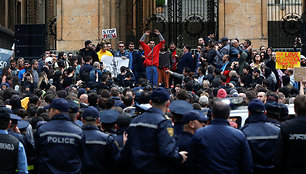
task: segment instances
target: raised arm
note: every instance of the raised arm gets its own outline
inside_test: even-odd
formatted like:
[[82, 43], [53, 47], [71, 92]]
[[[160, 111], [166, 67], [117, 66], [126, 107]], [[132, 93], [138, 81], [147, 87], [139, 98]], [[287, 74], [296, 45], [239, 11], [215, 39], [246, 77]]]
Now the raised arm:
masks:
[[145, 32], [140, 39], [141, 42], [144, 42], [147, 36], [149, 36], [150, 32], [150, 30], [149, 30]]

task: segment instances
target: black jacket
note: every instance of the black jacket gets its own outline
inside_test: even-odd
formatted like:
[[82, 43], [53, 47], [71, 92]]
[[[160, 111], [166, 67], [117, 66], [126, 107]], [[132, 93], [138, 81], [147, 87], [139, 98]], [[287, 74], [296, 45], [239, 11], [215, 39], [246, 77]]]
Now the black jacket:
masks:
[[280, 133], [278, 137], [278, 143], [276, 151], [276, 165], [279, 169], [280, 173], [290, 174], [293, 173], [305, 173], [306, 169], [305, 163], [306, 159], [306, 122], [306, 116], [297, 116], [299, 117], [281, 123]]
[[91, 56], [93, 60], [92, 62], [98, 61], [99, 63], [99, 59], [98, 56], [95, 51], [91, 49], [87, 50], [85, 49], [87, 48], [84, 48], [80, 50], [79, 53], [83, 58], [87, 56]]

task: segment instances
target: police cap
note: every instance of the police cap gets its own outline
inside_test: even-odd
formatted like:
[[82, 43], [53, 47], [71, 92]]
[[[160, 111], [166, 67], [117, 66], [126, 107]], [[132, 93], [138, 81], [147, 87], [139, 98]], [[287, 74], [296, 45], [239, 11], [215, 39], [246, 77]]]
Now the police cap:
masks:
[[97, 109], [95, 107], [91, 106], [87, 107], [89, 108], [85, 108], [82, 116], [84, 120], [90, 120], [97, 119], [99, 117], [99, 113]]
[[21, 117], [18, 116], [14, 114], [10, 113], [9, 116], [10, 114], [10, 119], [13, 120], [21, 121], [22, 120]]
[[50, 105], [43, 107], [46, 109], [48, 109], [53, 108], [63, 112], [68, 112], [69, 108], [69, 104], [68, 103], [65, 99], [61, 98], [55, 98], [51, 103]]
[[164, 88], [160, 87], [155, 89], [154, 89], [150, 97], [151, 101], [154, 103], [163, 103], [169, 100], [170, 99], [170, 95], [168, 91]]
[[109, 109], [111, 110], [107, 110], [100, 113], [99, 115], [102, 123], [114, 123], [116, 122], [118, 117], [121, 114], [116, 110]]
[[169, 110], [173, 113], [182, 115], [192, 110], [193, 108], [193, 107], [190, 103], [185, 101], [186, 100], [177, 100], [173, 101], [170, 103]]
[[198, 121], [203, 122], [207, 122], [208, 118], [206, 114], [204, 114], [204, 111], [200, 110], [193, 110], [198, 113], [200, 117]]
[[21, 130], [22, 129], [24, 129], [28, 127], [29, 126], [29, 122], [24, 120], [20, 120], [22, 121], [18, 121], [17, 127]]
[[182, 124], [186, 124], [190, 122], [191, 121], [198, 120], [198, 121], [200, 120], [200, 116], [199, 113], [193, 110], [184, 114], [182, 120]]
[[261, 100], [255, 99], [253, 100], [251, 100], [248, 105], [248, 110], [253, 114], [259, 113], [263, 113], [265, 110], [265, 106]]

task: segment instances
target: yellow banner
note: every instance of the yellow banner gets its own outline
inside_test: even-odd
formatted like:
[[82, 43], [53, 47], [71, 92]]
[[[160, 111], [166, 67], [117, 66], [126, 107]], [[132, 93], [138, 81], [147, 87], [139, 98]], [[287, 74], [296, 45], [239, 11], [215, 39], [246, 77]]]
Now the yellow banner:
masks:
[[283, 69], [292, 68], [292, 69], [296, 67], [300, 67], [300, 52], [276, 52], [276, 69]]

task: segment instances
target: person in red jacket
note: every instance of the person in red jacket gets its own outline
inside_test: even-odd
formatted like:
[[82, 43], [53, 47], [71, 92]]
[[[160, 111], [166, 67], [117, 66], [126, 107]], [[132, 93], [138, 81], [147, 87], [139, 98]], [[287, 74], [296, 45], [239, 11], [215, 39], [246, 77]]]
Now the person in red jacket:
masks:
[[160, 32], [156, 29], [155, 28], [154, 32], [157, 36], [158, 35], [160, 42], [159, 44], [155, 46], [155, 41], [151, 40], [152, 41], [149, 41], [148, 45], [144, 42], [147, 36], [149, 36], [150, 32], [150, 30], [146, 31], [140, 39], [140, 43], [143, 49], [145, 54], [145, 58], [144, 65], [146, 68], [146, 74], [147, 78], [152, 85], [153, 83], [153, 86], [157, 86], [158, 75], [157, 68], [158, 64], [159, 66], [159, 53], [165, 41], [163, 37]]

